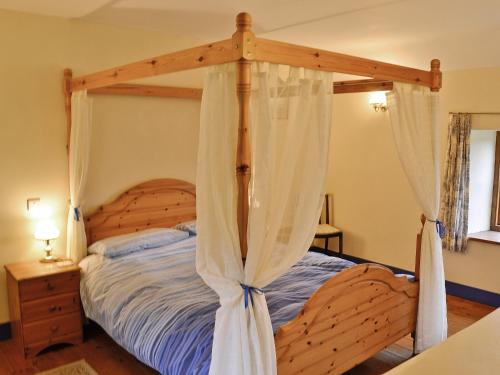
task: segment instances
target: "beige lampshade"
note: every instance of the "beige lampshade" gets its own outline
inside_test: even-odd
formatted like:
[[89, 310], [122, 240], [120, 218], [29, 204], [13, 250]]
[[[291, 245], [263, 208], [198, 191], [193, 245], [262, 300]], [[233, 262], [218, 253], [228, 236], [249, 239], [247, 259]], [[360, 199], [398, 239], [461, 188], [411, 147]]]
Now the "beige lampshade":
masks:
[[41, 240], [52, 240], [58, 238], [60, 234], [59, 230], [52, 221], [41, 221], [36, 225], [35, 234], [34, 234], [36, 239]]

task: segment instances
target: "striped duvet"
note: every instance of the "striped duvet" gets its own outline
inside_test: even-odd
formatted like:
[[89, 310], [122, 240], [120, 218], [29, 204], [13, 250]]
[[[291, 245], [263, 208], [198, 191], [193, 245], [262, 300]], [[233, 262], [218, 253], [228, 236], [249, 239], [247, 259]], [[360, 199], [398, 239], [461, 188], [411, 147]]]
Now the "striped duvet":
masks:
[[[81, 296], [85, 314], [100, 325], [114, 340], [141, 361], [165, 375], [208, 374], [211, 354], [212, 337], [218, 300], [216, 295], [197, 274], [195, 268], [195, 252], [196, 236], [191, 237], [168, 246], [136, 252], [125, 256], [110, 259], [95, 254], [84, 259], [80, 264], [83, 270], [81, 286]], [[330, 277], [353, 264], [348, 261], [315, 253], [308, 253], [298, 264], [264, 290], [269, 307], [274, 330], [294, 318], [310, 295]]]

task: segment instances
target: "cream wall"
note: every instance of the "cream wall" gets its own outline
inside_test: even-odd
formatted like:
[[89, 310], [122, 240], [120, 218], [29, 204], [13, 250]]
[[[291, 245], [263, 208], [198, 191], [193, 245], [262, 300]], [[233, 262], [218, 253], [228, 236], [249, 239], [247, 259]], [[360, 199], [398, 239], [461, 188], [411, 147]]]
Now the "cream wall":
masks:
[[129, 187], [141, 182], [156, 178], [168, 177], [181, 179], [195, 183], [200, 102], [193, 100], [154, 98], [122, 97], [101, 96], [94, 99], [94, 120], [88, 185], [85, 194], [84, 206], [86, 212], [90, 212], [103, 202], [108, 202]]
[[[2, 49], [0, 63], [0, 264], [0, 323], [8, 321], [4, 264], [36, 259], [42, 255], [42, 245], [33, 239], [34, 224], [27, 216], [25, 205], [27, 197], [39, 197], [54, 209], [54, 218], [62, 233], [54, 245], [56, 253], [64, 253], [67, 200], [67, 158], [65, 149], [66, 133], [61, 86], [62, 68], [71, 67], [77, 75], [190, 46], [193, 42], [156, 33], [69, 21], [55, 18], [0, 11], [0, 45]], [[93, 197], [86, 202], [91, 207], [111, 198], [127, 187], [149, 178], [169, 176], [194, 181], [195, 174], [199, 102], [170, 99], [95, 97], [94, 102], [95, 123], [88, 191]], [[113, 170], [113, 178], [108, 177]]]
[[[27, 216], [25, 206], [27, 197], [39, 197], [54, 208], [54, 218], [62, 232], [61, 237], [55, 244], [55, 251], [63, 254], [67, 203], [67, 159], [65, 149], [66, 132], [61, 89], [61, 73], [63, 68], [72, 67], [77, 75], [196, 44], [190, 41], [149, 32], [88, 24], [52, 18], [0, 11], [0, 41], [3, 57], [0, 62], [0, 265], [39, 258], [42, 246], [33, 239], [34, 224]], [[334, 102], [335, 115], [329, 188], [335, 195], [335, 222], [346, 231], [346, 253], [409, 269], [413, 268], [414, 236], [418, 228], [419, 210], [399, 164], [392, 141], [387, 114], [373, 112], [367, 105], [367, 96], [363, 94], [336, 95]], [[92, 209], [104, 201], [109, 201], [124, 189], [144, 180], [163, 176], [176, 177], [194, 181], [195, 173], [199, 103], [192, 101], [133, 98], [97, 97], [94, 101], [94, 118], [92, 156], [86, 206]], [[445, 74], [442, 94], [444, 111], [481, 111], [500, 110], [500, 69], [485, 69], [466, 72], [452, 72]], [[445, 253], [446, 272], [448, 280], [499, 292], [500, 282], [497, 270], [500, 260], [499, 247], [475, 242], [470, 245], [469, 253], [465, 255]], [[0, 323], [8, 320], [4, 267], [0, 271]], [[443, 113], [443, 137], [446, 132], [446, 115]]]
[[[420, 210], [400, 165], [393, 141], [388, 113], [375, 113], [368, 105], [368, 94], [346, 94], [334, 96], [334, 121], [327, 189], [334, 193], [334, 224], [345, 231], [344, 250], [348, 254], [410, 270], [414, 268], [415, 236], [419, 228]], [[448, 111], [500, 111], [500, 68], [467, 70], [445, 72], [441, 92], [442, 114], [441, 121], [443, 164], [447, 132]], [[444, 252], [445, 271], [447, 280], [495, 292], [500, 293], [500, 245], [493, 245], [470, 241], [467, 254]], [[492, 128], [495, 120], [481, 121], [481, 128]]]

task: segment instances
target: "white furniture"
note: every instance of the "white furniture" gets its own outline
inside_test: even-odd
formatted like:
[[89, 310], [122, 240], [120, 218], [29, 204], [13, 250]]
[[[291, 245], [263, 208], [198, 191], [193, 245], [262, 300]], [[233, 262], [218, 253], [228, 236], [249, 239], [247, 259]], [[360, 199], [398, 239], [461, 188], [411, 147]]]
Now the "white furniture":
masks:
[[452, 336], [441, 344], [424, 352], [386, 373], [386, 375], [420, 375], [424, 374], [455, 375], [490, 375], [500, 373], [500, 308], [499, 308], [474, 324]]

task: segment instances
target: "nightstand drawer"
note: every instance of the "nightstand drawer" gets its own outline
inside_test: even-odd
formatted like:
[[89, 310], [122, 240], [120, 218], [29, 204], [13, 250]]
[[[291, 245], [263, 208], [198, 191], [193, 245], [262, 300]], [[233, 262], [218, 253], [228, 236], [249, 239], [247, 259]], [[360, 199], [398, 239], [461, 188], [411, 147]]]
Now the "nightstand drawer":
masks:
[[61, 336], [67, 335], [74, 332], [80, 332], [81, 328], [81, 320], [80, 311], [55, 318], [30, 323], [23, 325], [23, 335], [25, 344], [31, 344], [43, 341], [49, 341], [58, 337]]
[[74, 272], [69, 272], [21, 281], [19, 287], [20, 297], [21, 301], [25, 301], [47, 297], [57, 294], [78, 291], [79, 289], [80, 275], [78, 270]]
[[28, 323], [36, 320], [40, 320], [77, 311], [80, 311], [80, 305], [79, 292], [71, 293], [62, 294], [37, 300], [34, 300], [22, 303], [21, 310], [22, 318], [25, 323]]
[[48, 341], [44, 341], [25, 345], [24, 350], [24, 354], [25, 358], [33, 358], [39, 353], [43, 350], [50, 346], [55, 344], [66, 343], [78, 344], [82, 342], [83, 337], [81, 331], [76, 331], [78, 332], [73, 332], [67, 335], [57, 337], [53, 338]]

